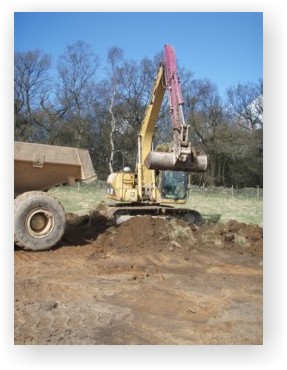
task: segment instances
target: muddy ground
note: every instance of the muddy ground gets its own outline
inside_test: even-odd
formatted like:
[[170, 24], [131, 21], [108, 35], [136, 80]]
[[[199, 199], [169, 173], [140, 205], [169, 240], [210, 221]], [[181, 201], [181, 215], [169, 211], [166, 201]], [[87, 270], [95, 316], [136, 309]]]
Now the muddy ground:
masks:
[[69, 215], [69, 225], [60, 245], [50, 251], [40, 252], [26, 252], [15, 247], [15, 344], [263, 344], [263, 266], [262, 228], [231, 221], [225, 224], [206, 224], [199, 227], [182, 220], [155, 218], [149, 216], [132, 218], [118, 226], [113, 226], [109, 220], [95, 211], [92, 216], [79, 218]]

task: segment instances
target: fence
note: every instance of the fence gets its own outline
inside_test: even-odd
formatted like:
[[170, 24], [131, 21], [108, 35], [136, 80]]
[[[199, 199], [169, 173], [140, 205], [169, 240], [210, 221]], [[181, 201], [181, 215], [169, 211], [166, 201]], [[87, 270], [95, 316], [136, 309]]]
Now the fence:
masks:
[[229, 187], [201, 186], [191, 185], [189, 189], [191, 193], [211, 195], [224, 195], [234, 197], [241, 197], [252, 198], [263, 199], [263, 189], [258, 186], [255, 188], [245, 188], [237, 189], [232, 186], [228, 188]]

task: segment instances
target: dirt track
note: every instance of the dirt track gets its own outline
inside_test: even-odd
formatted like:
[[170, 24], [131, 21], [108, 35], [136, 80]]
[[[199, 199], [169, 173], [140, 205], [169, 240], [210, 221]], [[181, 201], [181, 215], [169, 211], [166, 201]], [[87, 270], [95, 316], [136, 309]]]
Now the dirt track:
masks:
[[262, 344], [263, 333], [262, 236], [262, 228], [231, 221], [225, 225], [215, 224], [196, 227], [185, 222], [148, 217], [136, 217], [116, 227], [110, 225], [105, 218], [96, 215], [89, 224], [78, 226], [69, 226], [60, 246], [51, 251], [34, 253], [15, 249], [15, 344]]

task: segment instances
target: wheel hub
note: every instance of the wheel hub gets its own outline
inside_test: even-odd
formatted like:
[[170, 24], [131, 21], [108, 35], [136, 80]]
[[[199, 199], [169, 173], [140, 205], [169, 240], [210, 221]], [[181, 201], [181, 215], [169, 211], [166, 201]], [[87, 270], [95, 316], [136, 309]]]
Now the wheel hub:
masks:
[[36, 238], [43, 238], [49, 235], [52, 231], [54, 227], [54, 218], [52, 213], [50, 210], [42, 208], [36, 208], [38, 209], [33, 209], [27, 216], [25, 222], [26, 229], [30, 235]]

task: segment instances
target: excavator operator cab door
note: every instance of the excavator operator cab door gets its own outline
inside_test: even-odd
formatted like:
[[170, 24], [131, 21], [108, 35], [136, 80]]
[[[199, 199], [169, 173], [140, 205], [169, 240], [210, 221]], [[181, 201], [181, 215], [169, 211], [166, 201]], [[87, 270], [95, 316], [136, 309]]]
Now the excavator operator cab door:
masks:
[[161, 171], [160, 176], [160, 181], [159, 188], [162, 198], [165, 199], [183, 200], [187, 198], [188, 194], [188, 173], [181, 171]]

